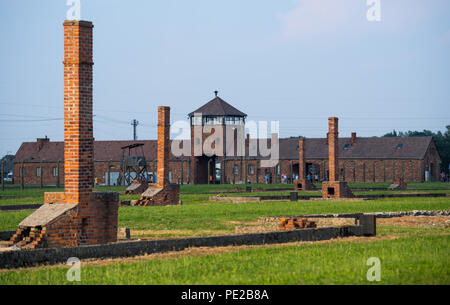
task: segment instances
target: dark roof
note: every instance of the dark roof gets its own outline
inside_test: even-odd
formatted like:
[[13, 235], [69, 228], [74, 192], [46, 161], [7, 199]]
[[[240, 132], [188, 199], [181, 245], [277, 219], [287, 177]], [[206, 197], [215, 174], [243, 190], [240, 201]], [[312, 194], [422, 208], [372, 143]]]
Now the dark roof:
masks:
[[[122, 147], [140, 143], [145, 144], [142, 146], [144, 153], [144, 155], [147, 160], [156, 160], [157, 152], [157, 140], [145, 140], [143, 141], [94, 141], [94, 160], [99, 161], [106, 161], [110, 160], [115, 161], [120, 161], [122, 158]], [[24, 142], [20, 147], [15, 157], [14, 162], [29, 162], [52, 161], [64, 160], [64, 142], [49, 142], [44, 145], [40, 151], [38, 151], [38, 146], [37, 142]], [[137, 148], [132, 150], [131, 149], [132, 155], [141, 155], [141, 148]], [[125, 150], [126, 155], [128, 155], [128, 150]], [[172, 159], [177, 159], [173, 156], [171, 156]]]
[[246, 117], [247, 115], [229, 104], [223, 100], [219, 97], [215, 97], [215, 98], [204, 105], [198, 109], [188, 114], [190, 117], [194, 115], [194, 113], [202, 113], [203, 116], [235, 116]]
[[[368, 159], [372, 158], [393, 159], [397, 158], [410, 159], [423, 159], [433, 138], [431, 137], [366, 137], [357, 137], [354, 144], [351, 146], [351, 138], [339, 138], [339, 158], [363, 158]], [[328, 147], [326, 138], [305, 138], [305, 158], [312, 159], [324, 159], [328, 158]], [[280, 139], [280, 159], [298, 159], [298, 138], [289, 138], [287, 139]], [[398, 148], [398, 144], [402, 144], [402, 148]], [[344, 148], [347, 144], [347, 149]]]
[[[375, 137], [367, 138], [357, 137], [354, 145], [350, 145], [352, 138], [339, 138], [339, 158], [363, 158], [368, 159], [372, 158], [385, 159], [423, 159], [432, 140], [432, 137], [410, 137], [406, 138], [396, 137], [392, 138], [384, 137]], [[117, 161], [121, 160], [122, 156], [122, 147], [139, 143], [144, 143], [143, 150], [147, 161], [156, 160], [157, 150], [157, 140], [145, 140], [143, 141], [95, 141], [94, 146], [94, 159], [97, 161], [106, 161], [110, 160]], [[15, 157], [14, 162], [25, 162], [56, 161], [64, 159], [64, 142], [47, 142], [39, 152], [37, 142], [25, 142], [20, 147]], [[305, 138], [305, 158], [310, 159], [328, 159], [328, 151], [327, 140], [324, 138]], [[298, 160], [298, 138], [282, 138], [280, 141], [280, 159], [289, 160]], [[141, 149], [136, 148], [134, 152], [140, 155]], [[258, 156], [254, 157], [250, 156], [250, 159], [263, 159]], [[178, 160], [186, 160], [190, 157], [182, 157]], [[247, 144], [246, 150], [248, 155], [249, 148]], [[271, 140], [267, 140], [269, 148]], [[397, 148], [399, 144], [403, 144], [401, 148]], [[343, 148], [348, 144], [348, 149]], [[176, 159], [172, 154], [171, 159]]]

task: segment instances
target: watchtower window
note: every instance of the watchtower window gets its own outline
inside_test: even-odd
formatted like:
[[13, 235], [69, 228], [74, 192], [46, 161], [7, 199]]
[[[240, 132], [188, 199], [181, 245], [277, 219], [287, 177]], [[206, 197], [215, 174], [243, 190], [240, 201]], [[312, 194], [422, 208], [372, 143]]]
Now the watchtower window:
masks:
[[204, 120], [204, 125], [222, 125], [223, 123], [223, 117], [219, 116], [221, 117], [205, 117]]
[[225, 116], [225, 124], [228, 125], [239, 125], [244, 123], [244, 118], [242, 117], [231, 116], [227, 116], [226, 118]]
[[193, 116], [191, 120], [191, 124], [195, 126], [201, 126], [202, 124], [202, 117], [200, 116]]

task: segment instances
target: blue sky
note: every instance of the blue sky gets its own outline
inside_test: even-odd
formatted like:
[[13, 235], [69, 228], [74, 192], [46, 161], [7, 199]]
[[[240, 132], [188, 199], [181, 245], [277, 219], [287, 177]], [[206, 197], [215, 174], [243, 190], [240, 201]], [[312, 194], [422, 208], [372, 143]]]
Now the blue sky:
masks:
[[[97, 140], [132, 139], [131, 119], [138, 119], [141, 124], [138, 128], [139, 139], [156, 139], [157, 105], [167, 105], [172, 107], [172, 120], [186, 120], [186, 115], [211, 99], [217, 89], [222, 98], [249, 115], [250, 120], [280, 120], [280, 136], [324, 137], [327, 131], [327, 116], [340, 117], [340, 136], [349, 136], [353, 130], [361, 136], [379, 136], [394, 130], [443, 130], [450, 122], [450, 0], [381, 0], [381, 22], [368, 22], [366, 0], [226, 0], [157, 1], [139, 0], [81, 0], [81, 18], [94, 22], [94, 135]], [[63, 23], [68, 9], [65, 0], [0, 0], [0, 155], [16, 152], [21, 143], [47, 135], [52, 140], [63, 140]]]

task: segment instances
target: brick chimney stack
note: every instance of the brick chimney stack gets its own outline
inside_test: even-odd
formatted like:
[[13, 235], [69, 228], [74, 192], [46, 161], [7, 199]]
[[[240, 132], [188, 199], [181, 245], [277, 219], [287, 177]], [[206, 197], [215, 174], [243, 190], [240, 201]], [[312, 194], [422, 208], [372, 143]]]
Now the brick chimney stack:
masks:
[[64, 62], [64, 147], [65, 195], [66, 203], [75, 203], [88, 204], [92, 195], [93, 173], [93, 126], [92, 122], [93, 110], [93, 23], [85, 21], [64, 21], [64, 49], [65, 53]]
[[158, 129], [157, 152], [157, 158], [158, 162], [157, 167], [157, 187], [163, 188], [169, 185], [169, 168], [170, 146], [170, 107], [162, 106], [158, 106]]
[[356, 132], [352, 132], [351, 137], [351, 145], [354, 145], [355, 141], [356, 143], [356, 139], [357, 135]]
[[37, 138], [37, 147], [39, 152], [43, 147], [44, 147], [47, 142], [48, 144], [50, 140], [47, 136], [44, 138]]
[[338, 171], [337, 173], [338, 165], [338, 117], [331, 117], [328, 119], [329, 123], [328, 141], [329, 161], [329, 181], [338, 181]]
[[304, 180], [305, 178], [305, 168], [304, 149], [304, 138], [300, 138], [299, 141], [299, 180]]

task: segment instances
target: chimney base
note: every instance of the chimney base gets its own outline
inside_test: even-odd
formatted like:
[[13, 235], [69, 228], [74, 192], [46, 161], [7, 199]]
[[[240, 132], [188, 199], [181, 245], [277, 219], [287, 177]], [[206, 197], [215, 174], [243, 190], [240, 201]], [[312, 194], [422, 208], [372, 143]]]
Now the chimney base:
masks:
[[322, 197], [325, 198], [330, 198], [334, 199], [341, 198], [353, 198], [355, 197], [352, 192], [347, 183], [348, 182], [340, 181], [324, 181], [326, 182], [322, 182]]

